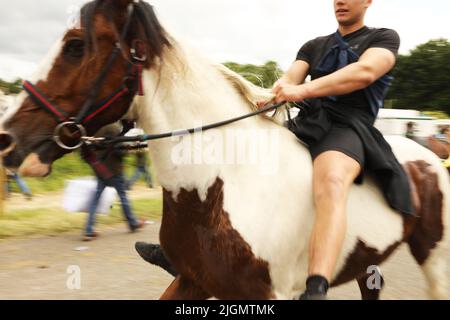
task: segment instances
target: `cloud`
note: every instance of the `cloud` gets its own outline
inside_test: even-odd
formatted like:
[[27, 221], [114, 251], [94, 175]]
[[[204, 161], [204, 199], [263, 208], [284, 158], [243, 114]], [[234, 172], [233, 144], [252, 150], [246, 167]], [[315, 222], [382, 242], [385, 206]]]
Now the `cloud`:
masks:
[[76, 5], [80, 5], [84, 1], [70, 0], [46, 1], [19, 0], [5, 4], [0, 12], [0, 78], [13, 79], [19, 77], [28, 77], [36, 67], [38, 63], [45, 55], [51, 46], [67, 28], [67, 24], [70, 17], [69, 9]]
[[[152, 0], [151, 2], [158, 14], [163, 25], [176, 36], [187, 41], [211, 58], [217, 61], [234, 61], [244, 63], [262, 63], [268, 60], [275, 60], [285, 69], [290, 65], [302, 44], [309, 40], [318, 36], [332, 33], [337, 27], [334, 17], [331, 0], [188, 0]], [[63, 33], [71, 16], [70, 10], [74, 6], [81, 6], [84, 0], [17, 0], [10, 3], [0, 11], [0, 78], [28, 77], [55, 40]], [[375, 0], [367, 15], [367, 25], [377, 27], [388, 27], [396, 29], [402, 38], [401, 52], [406, 53], [414, 47], [431, 39], [441, 37], [450, 38], [450, 22], [446, 19], [450, 8], [450, 0], [428, 0], [427, 2], [415, 0], [397, 0], [381, 1]]]

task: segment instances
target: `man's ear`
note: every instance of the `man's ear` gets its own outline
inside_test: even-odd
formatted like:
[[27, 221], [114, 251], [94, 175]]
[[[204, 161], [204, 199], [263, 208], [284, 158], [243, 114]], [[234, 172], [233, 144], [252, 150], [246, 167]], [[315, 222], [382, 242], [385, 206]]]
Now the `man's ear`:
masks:
[[372, 5], [372, 1], [374, 0], [364, 0], [365, 2], [365, 7], [366, 9], [370, 7]]

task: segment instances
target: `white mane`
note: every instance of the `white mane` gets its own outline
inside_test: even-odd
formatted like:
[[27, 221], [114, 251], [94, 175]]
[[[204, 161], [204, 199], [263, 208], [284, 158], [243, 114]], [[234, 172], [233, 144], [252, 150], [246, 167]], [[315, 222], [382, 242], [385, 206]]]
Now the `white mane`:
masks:
[[[255, 85], [237, 73], [222, 64], [211, 61], [200, 54], [194, 49], [171, 38], [172, 48], [166, 48], [162, 58], [158, 59], [153, 68], [153, 85], [154, 89], [145, 93], [155, 96], [162, 93], [158, 91], [170, 87], [172, 92], [177, 87], [182, 87], [192, 90], [189, 94], [196, 95], [201, 95], [202, 88], [198, 88], [199, 83], [206, 83], [211, 86], [208, 90], [216, 90], [219, 82], [223, 86], [228, 86], [238, 93], [248, 108], [239, 114], [234, 114], [233, 117], [240, 116], [258, 110], [257, 103], [263, 101], [269, 102], [274, 96], [270, 89], [259, 87]], [[275, 113], [267, 114], [261, 116], [282, 126], [284, 120], [283, 113], [283, 107]], [[136, 109], [140, 104], [141, 99], [137, 98], [126, 117], [135, 119], [140, 112]], [[218, 83], [217, 75], [221, 78]], [[228, 118], [222, 118], [219, 120], [225, 120]]]
[[[263, 88], [257, 86], [247, 80], [237, 73], [231, 70], [222, 64], [214, 65], [223, 75], [236, 89], [246, 100], [248, 100], [251, 106], [254, 111], [258, 110], [257, 103], [263, 101], [269, 101], [274, 98], [274, 94], [270, 90]], [[281, 117], [271, 117], [264, 115], [267, 118], [279, 123]], [[277, 114], [280, 114], [280, 110], [277, 110]]]

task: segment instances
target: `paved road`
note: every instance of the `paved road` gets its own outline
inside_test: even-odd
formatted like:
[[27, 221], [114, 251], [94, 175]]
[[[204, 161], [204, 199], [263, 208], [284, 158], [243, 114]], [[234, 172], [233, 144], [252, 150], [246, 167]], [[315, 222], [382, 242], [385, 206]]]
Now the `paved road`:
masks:
[[[128, 233], [124, 227], [118, 227], [103, 229], [102, 237], [96, 241], [88, 243], [81, 242], [79, 234], [65, 234], [54, 237], [40, 237], [17, 240], [12, 239], [0, 241], [0, 299], [157, 299], [173, 278], [161, 270], [146, 263], [138, 257], [134, 250], [135, 241], [146, 241], [157, 242], [160, 224], [156, 222], [135, 235]], [[406, 249], [402, 247], [387, 263], [383, 268], [387, 286], [382, 295], [382, 299], [426, 299], [425, 284], [419, 269], [409, 255]], [[330, 299], [359, 299], [359, 292], [356, 282], [331, 290]], [[66, 283], [70, 275], [66, 271], [71, 265], [79, 266], [81, 273], [81, 289], [69, 290]], [[89, 247], [77, 252], [80, 247]], [[450, 265], [450, 251], [447, 258]]]

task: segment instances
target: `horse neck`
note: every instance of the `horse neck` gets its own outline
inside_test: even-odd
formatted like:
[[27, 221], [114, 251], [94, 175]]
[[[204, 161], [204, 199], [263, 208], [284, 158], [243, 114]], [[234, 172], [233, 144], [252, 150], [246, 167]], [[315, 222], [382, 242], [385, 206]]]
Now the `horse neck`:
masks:
[[182, 53], [177, 54], [178, 62], [164, 64], [160, 70], [146, 71], [144, 83], [146, 88], [156, 88], [145, 97], [146, 106], [151, 113], [146, 115], [145, 121], [153, 131], [163, 131], [186, 128], [219, 121], [230, 118], [250, 112], [249, 102], [245, 99], [219, 71], [214, 64], [195, 52], [184, 49]]
[[[232, 85], [211, 62], [192, 52], [185, 52], [177, 57], [179, 65], [167, 63], [159, 70], [147, 70], [144, 74], [144, 85], [147, 95], [137, 102], [137, 110], [140, 124], [147, 133], [159, 133], [202, 126], [242, 115], [251, 112], [250, 102], [239, 92]], [[150, 142], [150, 152], [160, 181], [163, 186], [176, 192], [181, 182], [194, 188], [199, 185], [206, 186], [222, 173], [220, 166], [184, 165], [178, 166], [171, 161], [172, 152], [175, 146], [180, 144], [180, 138], [169, 138]], [[231, 128], [248, 129], [266, 128], [270, 122], [260, 117], [254, 117], [216, 130], [223, 133]], [[186, 139], [196, 139], [192, 135]]]

